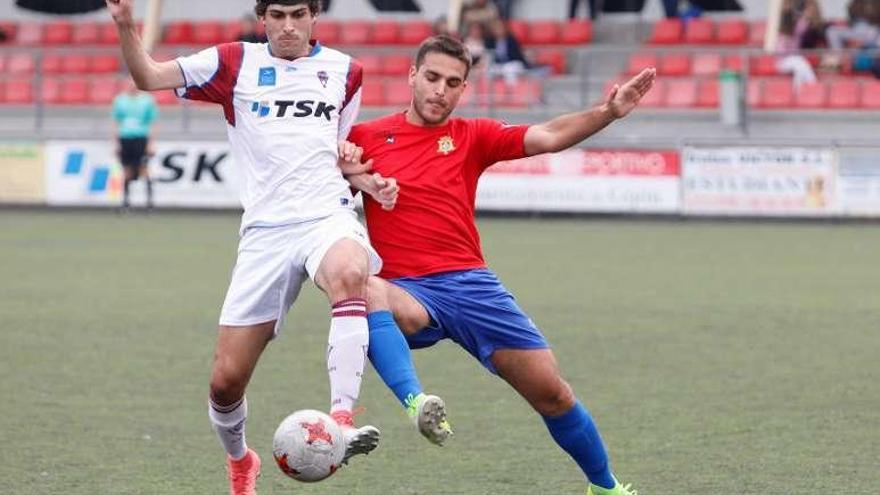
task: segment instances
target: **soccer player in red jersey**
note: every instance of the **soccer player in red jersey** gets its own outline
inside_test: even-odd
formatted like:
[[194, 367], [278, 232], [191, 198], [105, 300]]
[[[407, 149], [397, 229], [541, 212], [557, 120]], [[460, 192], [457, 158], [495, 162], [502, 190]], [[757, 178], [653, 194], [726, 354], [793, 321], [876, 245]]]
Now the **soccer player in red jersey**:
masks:
[[[623, 85], [614, 88], [599, 106], [530, 126], [505, 124], [489, 119], [450, 118], [466, 86], [471, 61], [467, 50], [458, 40], [442, 35], [423, 41], [408, 76], [413, 98], [407, 111], [356, 125], [347, 139], [363, 148], [364, 158], [373, 160], [373, 172], [397, 178], [400, 190], [395, 211], [387, 211], [369, 197], [365, 197], [365, 211], [371, 242], [385, 262], [382, 272], [368, 283], [370, 341], [369, 356], [378, 373], [416, 421], [426, 438], [441, 444], [451, 434], [441, 399], [423, 394], [408, 349], [429, 346], [448, 337], [462, 346], [489, 370], [506, 380], [543, 418], [554, 440], [578, 463], [587, 478], [588, 495], [624, 495], [633, 493], [612, 476], [605, 448], [593, 420], [562, 377], [546, 339], [485, 264], [474, 219], [475, 199], [478, 179], [486, 168], [497, 162], [567, 149], [630, 113], [653, 85], [656, 70], [648, 68]], [[352, 167], [343, 172], [357, 175], [365, 170]]]

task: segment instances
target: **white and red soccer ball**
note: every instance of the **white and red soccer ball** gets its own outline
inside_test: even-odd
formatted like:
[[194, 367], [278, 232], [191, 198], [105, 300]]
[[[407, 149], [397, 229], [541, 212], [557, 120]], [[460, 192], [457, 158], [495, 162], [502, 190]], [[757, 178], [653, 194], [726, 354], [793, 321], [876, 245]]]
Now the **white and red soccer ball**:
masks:
[[343, 459], [345, 452], [344, 436], [340, 427], [328, 414], [314, 410], [301, 410], [293, 413], [283, 420], [275, 432], [273, 440], [273, 455], [280, 469], [288, 476], [299, 481], [308, 482], [316, 482], [327, 478], [337, 470]]

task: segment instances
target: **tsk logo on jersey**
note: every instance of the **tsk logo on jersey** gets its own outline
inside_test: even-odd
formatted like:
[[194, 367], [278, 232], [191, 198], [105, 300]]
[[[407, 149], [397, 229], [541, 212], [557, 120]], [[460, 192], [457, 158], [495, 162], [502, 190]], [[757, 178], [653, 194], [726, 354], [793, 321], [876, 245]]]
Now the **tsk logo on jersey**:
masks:
[[322, 71], [317, 72], [317, 76], [320, 82], [325, 89], [329, 80], [329, 77], [327, 72], [322, 70]]
[[[273, 115], [279, 119], [288, 116], [298, 118], [313, 116], [317, 118], [324, 118], [328, 121], [332, 121], [332, 115], [336, 108], [335, 106], [322, 101], [306, 100], [297, 101], [291, 100], [280, 100], [272, 102], [265, 101], [257, 102], [252, 102], [251, 111], [259, 117], [268, 117], [272, 112], [272, 107], [277, 109]], [[292, 106], [294, 110], [290, 111]]]
[[119, 197], [121, 190], [121, 175], [118, 168], [108, 163], [88, 163], [85, 150], [70, 150], [66, 156], [61, 175], [65, 178], [72, 178], [81, 177], [85, 178], [85, 192], [89, 195], [108, 195], [115, 198]]
[[270, 103], [267, 101], [259, 101], [261, 102], [253, 101], [251, 111], [256, 114], [260, 117], [265, 117], [269, 115], [270, 109]]
[[276, 86], [276, 72], [274, 67], [263, 67], [259, 69], [258, 86]]
[[451, 136], [442, 136], [438, 141], [438, 153], [443, 153], [444, 155], [448, 155], [452, 152], [456, 150], [453, 140]]

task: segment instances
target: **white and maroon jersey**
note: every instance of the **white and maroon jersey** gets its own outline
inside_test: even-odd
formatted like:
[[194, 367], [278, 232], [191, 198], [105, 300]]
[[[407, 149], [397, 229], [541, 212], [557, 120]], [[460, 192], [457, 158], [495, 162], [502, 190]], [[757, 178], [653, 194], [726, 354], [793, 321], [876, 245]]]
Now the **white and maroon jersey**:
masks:
[[223, 44], [177, 60], [185, 79], [185, 87], [175, 90], [180, 97], [217, 103], [223, 106], [233, 160], [241, 169], [245, 183], [238, 186], [243, 207], [242, 231], [251, 226], [276, 226], [322, 218], [340, 209], [353, 209], [352, 192], [337, 166], [338, 140], [346, 138], [357, 116], [360, 104], [362, 68], [352, 57], [314, 42], [309, 56], [290, 61], [272, 56], [268, 44], [242, 43]]

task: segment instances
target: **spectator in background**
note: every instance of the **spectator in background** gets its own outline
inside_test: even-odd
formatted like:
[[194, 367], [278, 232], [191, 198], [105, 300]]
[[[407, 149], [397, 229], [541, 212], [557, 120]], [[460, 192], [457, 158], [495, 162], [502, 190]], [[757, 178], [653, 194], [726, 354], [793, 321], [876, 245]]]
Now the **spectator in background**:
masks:
[[816, 75], [809, 61], [798, 51], [802, 49], [817, 48], [824, 37], [824, 30], [825, 26], [817, 0], [784, 0], [780, 24], [780, 30], [776, 50], [780, 57], [777, 61], [777, 68], [780, 72], [793, 75], [793, 82], [796, 89], [803, 84], [816, 82]]
[[432, 24], [432, 31], [434, 36], [441, 35], [451, 35], [449, 27], [448, 18], [445, 16], [439, 16]]
[[2, 29], [4, 28], [0, 28], [0, 43], [7, 41], [8, 37], [7, 33]]
[[496, 6], [502, 19], [508, 20], [512, 17], [512, 13], [514, 0], [493, 0]]
[[852, 0], [848, 7], [848, 24], [844, 26], [838, 25], [832, 25], [828, 27], [825, 33], [827, 44], [834, 51], [823, 59], [822, 66], [832, 68], [840, 68], [840, 51], [846, 48], [848, 44], [853, 44], [860, 48], [875, 48], [880, 42], [880, 0]]
[[[569, 0], [569, 13], [568, 18], [571, 20], [578, 18], [578, 10], [582, 0]], [[594, 20], [597, 18], [598, 12], [597, 11], [596, 0], [588, 0], [584, 3], [586, 3], [590, 19]]]
[[507, 84], [513, 84], [519, 76], [526, 72], [530, 67], [519, 42], [513, 34], [508, 30], [506, 22], [500, 18], [494, 20], [490, 25], [490, 35], [486, 40], [486, 47], [492, 59], [492, 64], [490, 71], [494, 74], [503, 76]]
[[478, 69], [485, 68], [489, 57], [487, 51], [485, 27], [480, 23], [471, 23], [467, 32], [462, 40], [470, 55], [472, 60], [472, 69]]
[[118, 141], [116, 152], [124, 171], [123, 198], [122, 208], [128, 209], [130, 205], [129, 195], [130, 183], [142, 176], [146, 182], [147, 202], [147, 208], [151, 209], [153, 205], [153, 189], [147, 165], [148, 158], [154, 154], [151, 139], [151, 128], [158, 115], [158, 109], [153, 98], [149, 93], [138, 90], [133, 81], [129, 80], [126, 84], [125, 91], [116, 97], [113, 102], [112, 109], [115, 131]]
[[490, 27], [494, 21], [501, 19], [500, 13], [496, 5], [490, 0], [471, 0], [463, 7], [461, 15], [460, 32], [463, 36], [468, 30], [471, 23], [481, 23], [486, 27]]
[[247, 14], [240, 19], [240, 32], [237, 40], [242, 42], [259, 43], [267, 43], [267, 36], [263, 33], [260, 32], [259, 25], [256, 18], [253, 15]]

